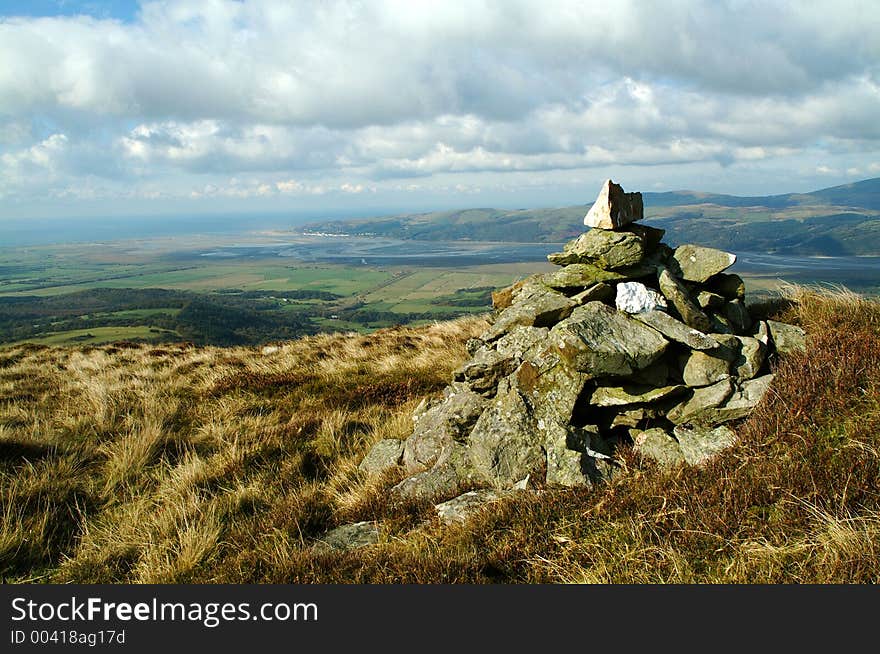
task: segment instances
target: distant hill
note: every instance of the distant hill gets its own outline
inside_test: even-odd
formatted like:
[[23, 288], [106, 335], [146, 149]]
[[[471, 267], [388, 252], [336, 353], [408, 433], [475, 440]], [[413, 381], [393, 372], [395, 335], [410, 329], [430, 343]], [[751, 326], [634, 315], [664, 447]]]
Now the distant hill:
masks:
[[[880, 255], [880, 177], [803, 194], [745, 197], [687, 191], [644, 193], [647, 223], [666, 229], [668, 242], [693, 242], [743, 251], [832, 256], [853, 255]], [[572, 207], [512, 210], [480, 208], [307, 224], [306, 230], [343, 234], [365, 234], [415, 240], [472, 240], [514, 242], [563, 242], [583, 231], [582, 219], [590, 205], [577, 205]]]

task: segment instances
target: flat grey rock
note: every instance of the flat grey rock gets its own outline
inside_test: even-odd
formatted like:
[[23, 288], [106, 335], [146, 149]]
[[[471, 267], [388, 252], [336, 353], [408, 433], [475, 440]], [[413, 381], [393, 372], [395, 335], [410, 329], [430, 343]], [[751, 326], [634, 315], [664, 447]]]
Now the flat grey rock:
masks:
[[636, 430], [630, 430], [634, 445], [632, 449], [640, 455], [654, 460], [663, 467], [669, 467], [686, 462], [686, 460], [678, 442], [662, 428], [653, 428], [644, 431]]
[[679, 270], [675, 271], [683, 280], [702, 283], [707, 281], [712, 276], [722, 272], [737, 262], [734, 254], [715, 249], [689, 244], [677, 247], [672, 257]]
[[733, 394], [734, 388], [731, 379], [725, 379], [710, 386], [695, 389], [691, 397], [675, 407], [667, 414], [667, 418], [675, 425], [697, 420], [704, 417], [711, 410], [724, 403]]
[[379, 529], [377, 523], [364, 521], [340, 526], [324, 534], [315, 545], [316, 549], [324, 549], [343, 550], [354, 549], [376, 544], [379, 540]]
[[716, 340], [699, 330], [689, 326], [662, 311], [650, 311], [634, 314], [634, 318], [655, 329], [667, 338], [685, 345], [692, 349], [699, 350], [710, 350], [718, 347]]
[[507, 496], [511, 493], [492, 489], [481, 489], [467, 492], [445, 502], [435, 505], [435, 509], [441, 522], [447, 525], [466, 522], [471, 517], [490, 504]]
[[359, 465], [359, 470], [370, 476], [377, 476], [397, 467], [401, 463], [405, 442], [397, 439], [382, 439], [375, 444], [364, 458]]
[[550, 332], [550, 341], [562, 360], [572, 368], [593, 377], [630, 375], [651, 365], [663, 354], [669, 342], [655, 330], [623, 313], [596, 301], [573, 310], [570, 317], [556, 325]]
[[678, 442], [683, 455], [688, 464], [697, 466], [705, 464], [717, 455], [735, 444], [736, 438], [734, 432], [725, 426], [708, 427], [699, 425], [679, 425], [674, 428], [674, 434]]
[[767, 323], [772, 341], [777, 352], [783, 356], [806, 350], [806, 335], [804, 330], [800, 327], [793, 325], [772, 320], [768, 320]]
[[690, 296], [688, 290], [681, 281], [674, 276], [668, 269], [664, 268], [659, 270], [658, 280], [661, 292], [677, 311], [686, 325], [702, 332], [711, 331], [712, 324], [708, 317], [699, 307]]

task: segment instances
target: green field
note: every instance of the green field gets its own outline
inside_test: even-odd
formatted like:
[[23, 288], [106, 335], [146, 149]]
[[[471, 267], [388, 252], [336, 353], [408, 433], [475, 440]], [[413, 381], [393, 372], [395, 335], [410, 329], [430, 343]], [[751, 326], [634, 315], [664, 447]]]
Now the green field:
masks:
[[168, 336], [175, 336], [175, 332], [169, 332], [146, 326], [135, 326], [131, 327], [96, 327], [88, 329], [72, 330], [60, 332], [51, 332], [39, 337], [28, 338], [27, 342], [53, 346], [66, 345], [94, 345], [131, 340], [154, 340], [161, 332]]

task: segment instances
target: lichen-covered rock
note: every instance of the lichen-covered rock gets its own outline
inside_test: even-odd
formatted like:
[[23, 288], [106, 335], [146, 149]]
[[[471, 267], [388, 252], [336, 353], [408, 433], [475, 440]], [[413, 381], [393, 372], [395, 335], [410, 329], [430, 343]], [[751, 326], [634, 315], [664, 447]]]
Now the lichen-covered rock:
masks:
[[596, 406], [603, 407], [621, 406], [637, 404], [648, 404], [667, 399], [684, 391], [686, 387], [679, 385], [673, 385], [661, 387], [613, 386], [600, 385], [595, 388], [590, 396], [589, 403]]
[[589, 376], [566, 365], [558, 355], [552, 351], [547, 351], [540, 356], [522, 363], [512, 378], [517, 388], [528, 403], [536, 420], [560, 420], [568, 422], [572, 419], [574, 408], [583, 391]]
[[685, 462], [685, 457], [678, 442], [662, 428], [654, 428], [642, 431], [631, 429], [630, 434], [633, 440], [633, 450], [642, 456], [653, 459], [663, 467], [670, 467]]
[[470, 491], [442, 503], [435, 505], [435, 509], [441, 522], [447, 525], [466, 522], [470, 518], [488, 505], [507, 496], [511, 493], [494, 489], [480, 489], [478, 490]]
[[375, 544], [379, 541], [379, 528], [375, 522], [364, 521], [340, 526], [324, 534], [315, 545], [316, 549], [332, 549], [343, 550], [359, 548]]
[[707, 410], [702, 414], [703, 421], [707, 424], [718, 424], [729, 421], [743, 418], [749, 415], [766, 394], [774, 376], [772, 373], [742, 382], [734, 391], [727, 401], [716, 407]]
[[466, 383], [478, 393], [487, 393], [491, 395], [500, 380], [510, 374], [516, 367], [518, 363], [515, 357], [501, 353], [490, 347], [484, 346], [478, 350], [476, 354], [453, 373], [453, 380]]
[[661, 292], [674, 307], [681, 317], [683, 322], [687, 325], [702, 332], [707, 332], [711, 330], [712, 324], [708, 317], [691, 298], [687, 289], [682, 282], [678, 279], [666, 268], [660, 268], [658, 279]]
[[665, 310], [667, 306], [665, 298], [659, 293], [639, 282], [622, 282], [617, 285], [615, 304], [617, 309], [632, 314], [636, 314], [658, 310]]
[[451, 388], [443, 401], [414, 414], [414, 429], [412, 435], [405, 441], [402, 462], [408, 472], [413, 473], [429, 468], [437, 461], [443, 451], [456, 440], [463, 440], [477, 420], [487, 403], [484, 397], [465, 388]]
[[767, 324], [770, 332], [770, 336], [777, 352], [784, 356], [800, 351], [805, 351], [806, 347], [806, 335], [804, 330], [800, 327], [793, 325], [772, 320], [768, 320]]
[[685, 384], [691, 387], [702, 387], [711, 385], [730, 377], [732, 356], [724, 349], [718, 348], [710, 351], [692, 351], [682, 356], [682, 376]]
[[710, 427], [699, 425], [679, 425], [674, 428], [674, 434], [684, 458], [688, 464], [698, 466], [704, 464], [721, 452], [735, 444], [736, 438], [734, 432], [725, 426]]
[[477, 420], [468, 438], [468, 453], [475, 473], [481, 478], [499, 488], [508, 488], [528, 475], [536, 473], [544, 464], [544, 455], [535, 420], [525, 401], [517, 390], [506, 384], [499, 388], [495, 399]]
[[370, 476], [377, 476], [397, 467], [401, 462], [405, 445], [404, 441], [396, 439], [382, 439], [374, 445], [358, 466], [360, 471]]
[[[734, 390], [733, 382], [729, 379], [725, 379], [710, 386], [695, 389], [691, 397], [673, 408], [667, 415], [668, 420], [675, 424], [681, 424], [707, 418], [709, 411], [714, 409], [726, 401], [732, 394]], [[716, 417], [711, 415], [710, 421]]]
[[605, 229], [594, 228], [583, 234], [576, 239], [565, 245], [563, 253], [555, 253], [547, 256], [550, 262], [561, 266], [577, 263], [584, 263], [591, 264], [606, 270], [611, 270], [628, 267], [639, 263], [645, 255], [646, 248], [643, 239], [635, 233], [628, 231], [613, 231]]
[[608, 283], [640, 278], [652, 275], [655, 270], [654, 266], [643, 264], [611, 271], [603, 269], [589, 263], [576, 263], [567, 265], [553, 273], [549, 273], [542, 278], [542, 282], [549, 288], [570, 291], [574, 289], [584, 289], [600, 282]]
[[494, 342], [494, 349], [503, 356], [515, 358], [518, 362], [523, 359], [537, 354], [539, 350], [546, 349], [546, 343], [549, 333], [549, 329], [545, 327], [532, 327], [518, 326]]
[[592, 302], [574, 310], [570, 316], [551, 329], [549, 339], [561, 359], [570, 367], [593, 377], [610, 376], [627, 376], [645, 368], [658, 359], [666, 349], [668, 341], [655, 330], [621, 312], [616, 311], [599, 302]]
[[736, 377], [743, 381], [752, 379], [758, 375], [765, 361], [766, 347], [761, 341], [754, 337], [742, 336], [734, 336], [740, 346], [737, 349], [737, 356], [733, 363], [733, 370]]
[[554, 422], [543, 425], [545, 434], [546, 470], [546, 484], [551, 485], [559, 485], [571, 487], [592, 485], [584, 466], [587, 455], [582, 452], [570, 448], [568, 441], [568, 430], [566, 426]]
[[466, 446], [458, 442], [454, 442], [443, 449], [440, 456], [431, 468], [418, 473], [401, 481], [388, 492], [393, 500], [433, 500], [451, 497], [460, 492], [462, 486], [474, 483], [479, 480], [472, 467]]
[[511, 305], [500, 313], [495, 322], [480, 338], [486, 342], [494, 341], [513, 329], [517, 325], [538, 327], [551, 326], [569, 315], [577, 303], [560, 292], [551, 289], [542, 284], [538, 279], [529, 279], [515, 296]]
[[668, 339], [681, 343], [694, 350], [708, 350], [717, 348], [718, 344], [713, 338], [694, 328], [690, 327], [666, 313], [661, 311], [650, 311], [634, 314], [634, 318], [655, 329]]
[[584, 218], [584, 224], [589, 227], [613, 230], [624, 226], [643, 218], [643, 203], [641, 193], [626, 193], [621, 186], [609, 179], [604, 184], [596, 200]]
[[[715, 249], [689, 244], [677, 247], [671, 259], [678, 265], [676, 272], [683, 280], [700, 283], [705, 282], [711, 277], [724, 271], [735, 263], [736, 258], [734, 254]], [[669, 265], [673, 265], [672, 260]]]

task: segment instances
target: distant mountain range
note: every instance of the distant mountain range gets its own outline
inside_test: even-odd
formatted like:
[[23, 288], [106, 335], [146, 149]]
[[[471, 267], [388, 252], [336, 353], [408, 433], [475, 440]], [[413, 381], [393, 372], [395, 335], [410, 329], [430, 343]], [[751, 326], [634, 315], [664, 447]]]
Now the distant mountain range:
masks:
[[[667, 230], [666, 241], [672, 243], [691, 242], [733, 250], [787, 254], [832, 256], [855, 255], [880, 255], [880, 177], [803, 194], [745, 197], [688, 191], [643, 193], [647, 223]], [[351, 235], [366, 234], [416, 240], [468, 240], [514, 242], [564, 242], [584, 231], [582, 220], [589, 204], [560, 208], [509, 210], [482, 208], [316, 223], [308, 224], [307, 230]]]

